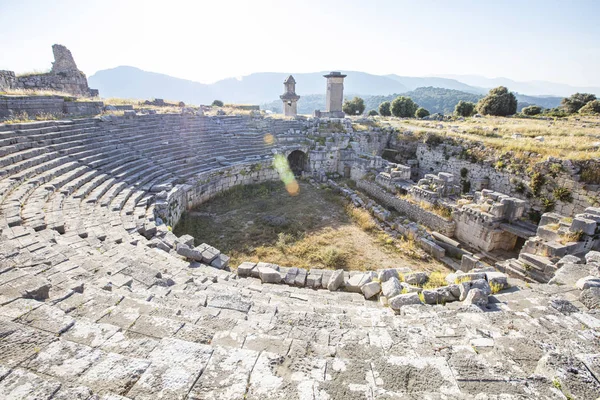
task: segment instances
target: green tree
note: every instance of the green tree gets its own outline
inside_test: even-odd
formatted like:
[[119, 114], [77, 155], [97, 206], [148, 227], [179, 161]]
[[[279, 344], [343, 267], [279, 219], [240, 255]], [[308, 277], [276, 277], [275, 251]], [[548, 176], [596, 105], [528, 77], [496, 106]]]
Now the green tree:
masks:
[[579, 109], [579, 113], [582, 114], [600, 114], [600, 101], [598, 100], [593, 100], [588, 102], [585, 105]]
[[215, 100], [212, 102], [212, 106], [221, 107], [225, 106], [224, 105], [223, 101], [219, 100]]
[[375, 110], [371, 110], [368, 112], [368, 116], [376, 116], [380, 114]]
[[588, 103], [592, 101], [596, 100], [596, 96], [594, 94], [584, 93], [575, 93], [569, 97], [565, 98], [561, 101], [561, 105], [564, 110], [569, 113], [573, 113], [577, 112], [584, 106]]
[[391, 105], [390, 101], [383, 101], [379, 106], [379, 114], [383, 116], [391, 116]]
[[416, 111], [415, 113], [415, 117], [420, 119], [426, 117], [430, 115], [430, 112], [424, 108], [423, 107], [419, 107]]
[[351, 100], [344, 101], [342, 108], [343, 112], [349, 115], [362, 115], [365, 109], [365, 105], [363, 99], [359, 97], [355, 97]]
[[456, 104], [454, 111], [454, 115], [464, 117], [469, 117], [473, 115], [475, 111], [475, 103], [461, 100]]
[[532, 116], [540, 114], [542, 112], [542, 108], [539, 106], [535, 105], [531, 105], [531, 106], [524, 107], [521, 112], [525, 115]]
[[400, 117], [413, 117], [418, 108], [418, 106], [410, 97], [400, 96], [392, 101], [391, 106], [391, 112], [393, 116]]
[[516, 114], [517, 109], [517, 100], [514, 94], [508, 91], [506, 87], [500, 86], [490, 90], [487, 96], [480, 100], [477, 105], [477, 111], [481, 114], [485, 115], [504, 116]]

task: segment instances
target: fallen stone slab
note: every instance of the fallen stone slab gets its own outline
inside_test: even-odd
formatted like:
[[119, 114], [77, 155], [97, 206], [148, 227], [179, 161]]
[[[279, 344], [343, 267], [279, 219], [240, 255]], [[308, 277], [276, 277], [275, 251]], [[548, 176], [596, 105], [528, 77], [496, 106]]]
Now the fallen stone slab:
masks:
[[472, 288], [468, 293], [464, 301], [464, 305], [469, 305], [486, 306], [488, 303], [488, 295], [486, 295], [484, 291], [478, 288]]
[[485, 277], [489, 284], [496, 292], [505, 289], [509, 287], [507, 274], [495, 271], [493, 272], [485, 272]]
[[554, 277], [549, 280], [548, 284], [572, 286], [576, 284], [579, 279], [589, 276], [589, 266], [581, 264], [566, 263], [555, 272]]
[[335, 291], [339, 289], [344, 283], [344, 270], [340, 269], [339, 269], [335, 271], [334, 271], [329, 280], [327, 284], [327, 289], [330, 291]]
[[390, 268], [388, 269], [381, 269], [377, 271], [380, 282], [386, 282], [392, 278], [394, 278], [394, 276], [397, 280], [399, 277], [398, 271], [395, 269]]
[[347, 291], [352, 292], [361, 293], [361, 287], [366, 284], [372, 281], [376, 274], [375, 272], [370, 272], [366, 273], [360, 273], [350, 277], [345, 285]]
[[382, 283], [382, 291], [383, 295], [389, 299], [398, 295], [401, 294], [403, 288], [398, 278], [396, 277], [392, 277], [392, 278]]
[[402, 307], [407, 305], [422, 304], [421, 300], [418, 293], [409, 293], [407, 294], [401, 294], [387, 300], [391, 308], [396, 311], [399, 311]]
[[438, 292], [435, 290], [424, 290], [421, 292], [423, 301], [425, 304], [432, 305], [439, 304], [440, 301]]
[[422, 285], [427, 282], [428, 278], [427, 274], [423, 272], [414, 272], [404, 275], [404, 282], [405, 282], [411, 285]]
[[488, 297], [491, 293], [492, 295], [492, 290], [488, 282], [484, 279], [478, 279], [469, 282], [471, 287], [471, 291], [473, 289], [479, 289]]
[[365, 298], [365, 299], [369, 299], [377, 295], [381, 290], [381, 285], [378, 281], [373, 281], [366, 284], [361, 287], [361, 290]]

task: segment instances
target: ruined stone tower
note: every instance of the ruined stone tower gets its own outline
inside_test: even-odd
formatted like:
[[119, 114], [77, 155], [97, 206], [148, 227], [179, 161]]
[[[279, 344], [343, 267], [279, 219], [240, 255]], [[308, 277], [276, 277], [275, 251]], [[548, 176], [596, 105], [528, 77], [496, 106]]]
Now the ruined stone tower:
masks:
[[67, 72], [78, 71], [78, 69], [71, 53], [65, 46], [58, 44], [53, 44], [52, 48], [55, 61], [54, 60], [51, 72], [54, 73]]
[[323, 76], [328, 79], [327, 80], [326, 108], [326, 112], [331, 114], [329, 116], [336, 117], [344, 117], [344, 114], [342, 110], [343, 96], [343, 82], [346, 75], [342, 75], [341, 72], [333, 71], [328, 74]]
[[297, 101], [301, 98], [295, 92], [295, 87], [296, 81], [291, 74], [284, 82], [284, 87], [285, 92], [280, 97], [283, 102], [283, 108], [285, 116], [297, 116]]

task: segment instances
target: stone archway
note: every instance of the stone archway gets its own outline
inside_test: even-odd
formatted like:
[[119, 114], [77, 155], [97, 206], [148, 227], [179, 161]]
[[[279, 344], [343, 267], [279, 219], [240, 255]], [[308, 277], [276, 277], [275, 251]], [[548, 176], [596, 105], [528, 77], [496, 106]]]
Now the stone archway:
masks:
[[294, 174], [294, 175], [299, 176], [306, 168], [308, 160], [307, 154], [300, 150], [294, 150], [287, 157], [290, 168]]

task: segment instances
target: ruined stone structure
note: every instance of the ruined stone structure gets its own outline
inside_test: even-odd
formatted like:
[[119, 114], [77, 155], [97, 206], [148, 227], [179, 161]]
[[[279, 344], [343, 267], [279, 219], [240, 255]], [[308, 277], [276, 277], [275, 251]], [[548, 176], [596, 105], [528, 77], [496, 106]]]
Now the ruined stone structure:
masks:
[[296, 81], [291, 74], [284, 82], [284, 94], [280, 96], [280, 97], [283, 102], [284, 115], [294, 117], [297, 115], [297, 103], [300, 98], [295, 92], [295, 87]]
[[[598, 359], [598, 269], [600, 253], [589, 251], [584, 258], [565, 259], [555, 277], [561, 285], [525, 284], [484, 266], [449, 275], [440, 289], [422, 289], [430, 275], [401, 266], [368, 266], [380, 271], [347, 274], [343, 271], [306, 270], [263, 263], [243, 263], [232, 273], [227, 256], [200, 238], [174, 235], [170, 230], [184, 211], [233, 186], [278, 179], [273, 156], [307, 155], [301, 172], [318, 180], [325, 173], [346, 174], [358, 180], [357, 187], [370, 188], [392, 200], [399, 199], [368, 179], [389, 166], [380, 156], [390, 141], [391, 131], [354, 132], [347, 121], [163, 114], [143, 115], [129, 109], [127, 116], [0, 125], [0, 393], [0, 399], [254, 399], [438, 398], [461, 399], [490, 398], [597, 398], [600, 394]], [[484, 193], [493, 200], [485, 213], [516, 219], [519, 211]], [[575, 217], [568, 228], [591, 232], [590, 216]], [[382, 215], [382, 226], [390, 223], [380, 205], [371, 208]]]
[[323, 112], [316, 110], [314, 115], [317, 117], [340, 118], [344, 118], [345, 114], [342, 110], [343, 98], [343, 84], [344, 78], [348, 75], [344, 75], [337, 71], [333, 71], [323, 77], [327, 78], [326, 103], [326, 110]]
[[14, 72], [10, 71], [0, 71], [0, 90], [5, 89], [44, 90], [53, 90], [68, 93], [80, 97], [94, 97], [98, 96], [98, 91], [94, 89], [90, 89], [88, 85], [86, 75], [78, 69], [70, 52], [65, 46], [54, 44], [53, 51], [55, 60], [50, 72], [41, 74], [32, 74], [20, 76], [15, 76]]

